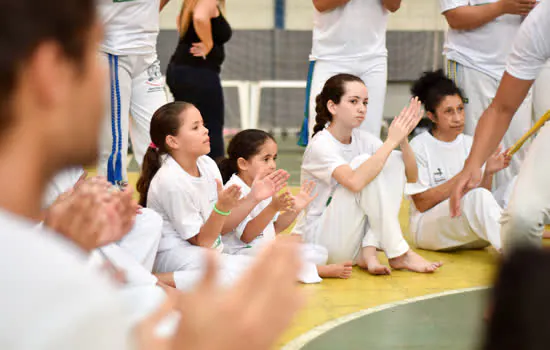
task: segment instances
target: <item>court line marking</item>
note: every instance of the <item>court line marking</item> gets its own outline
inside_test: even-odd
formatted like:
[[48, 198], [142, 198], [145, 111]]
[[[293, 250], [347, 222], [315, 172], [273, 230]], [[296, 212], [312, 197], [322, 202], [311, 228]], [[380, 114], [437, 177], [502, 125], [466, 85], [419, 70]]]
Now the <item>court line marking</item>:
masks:
[[479, 287], [467, 288], [453, 290], [421, 296], [384, 304], [370, 308], [365, 309], [351, 314], [340, 317], [322, 324], [299, 336], [282, 347], [282, 350], [297, 350], [303, 348], [305, 345], [321, 335], [329, 331], [338, 326], [354, 320], [364, 316], [372, 314], [400, 306], [425, 300], [437, 298], [452, 295], [488, 289], [488, 286], [483, 286]]

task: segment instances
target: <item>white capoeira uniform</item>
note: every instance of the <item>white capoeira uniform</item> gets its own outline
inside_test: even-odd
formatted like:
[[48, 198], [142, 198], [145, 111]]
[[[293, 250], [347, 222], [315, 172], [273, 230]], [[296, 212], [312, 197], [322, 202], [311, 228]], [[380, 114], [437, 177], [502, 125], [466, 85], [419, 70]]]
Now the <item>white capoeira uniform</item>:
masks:
[[[527, 155], [520, 170], [509, 204], [502, 217], [502, 232], [503, 246], [505, 250], [522, 245], [540, 246], [545, 223], [550, 222], [550, 186], [547, 185], [550, 172], [550, 163], [547, 158], [550, 153], [550, 123], [546, 123], [539, 132], [529, 148]], [[506, 68], [506, 72], [516, 78], [523, 80], [535, 80], [550, 57], [550, 39], [548, 35], [550, 31], [550, 1], [542, 1], [531, 12], [524, 21], [515, 39], [512, 51], [508, 57]]]
[[[194, 177], [188, 174], [171, 156], [167, 155], [164, 159], [161, 167], [152, 179], [148, 193], [147, 207], [161, 214], [163, 221], [162, 236], [155, 264], [154, 271], [159, 272], [173, 272], [176, 285], [178, 289], [189, 289], [205, 271], [205, 255], [209, 248], [192, 245], [188, 240], [197, 235], [210, 216], [218, 199], [216, 179], [223, 181], [220, 172], [215, 162], [207, 156], [200, 156], [197, 161], [200, 177]], [[233, 283], [251, 264], [251, 257], [237, 255], [219, 254], [219, 283], [226, 285]], [[223, 243], [220, 235], [211, 248], [221, 253], [223, 249]], [[192, 278], [188, 273], [185, 277], [180, 277], [185, 271], [194, 274]]]
[[98, 6], [99, 11], [104, 27], [105, 37], [101, 47], [101, 52], [109, 65], [110, 79], [110, 87], [108, 91], [106, 116], [101, 134], [98, 170], [99, 174], [107, 176], [109, 181], [116, 184], [127, 180], [127, 160], [128, 138], [130, 133], [135, 158], [140, 167], [150, 141], [149, 129], [152, 115], [158, 108], [166, 103], [165, 85], [156, 51], [156, 45], [159, 28], [159, 0], [100, 0]]
[[359, 192], [355, 193], [338, 184], [332, 175], [335, 169], [347, 163], [352, 169], [356, 169], [381, 147], [382, 143], [377, 137], [358, 129], [352, 130], [352, 144], [343, 144], [336, 140], [327, 129], [317, 133], [306, 149], [301, 170], [301, 181], [315, 181], [318, 195], [300, 216], [294, 232], [303, 235], [306, 242], [323, 246], [328, 250], [328, 263], [339, 263], [350, 260], [355, 262], [362, 247], [372, 246], [384, 250], [388, 258], [394, 258], [403, 255], [410, 249], [403, 237], [398, 216], [402, 200], [405, 183], [404, 163], [400, 152], [392, 152], [380, 174]]
[[[126, 254], [130, 256], [150, 274], [152, 270], [160, 242], [162, 226], [162, 219], [159, 214], [149, 209], [143, 208], [136, 217], [134, 225], [130, 232], [118, 242], [110, 245], [117, 245], [117, 248], [110, 248], [106, 250], [110, 252], [119, 248], [124, 250]], [[43, 200], [43, 208], [49, 207], [57, 198], [61, 194], [71, 189], [82, 175], [84, 171], [81, 167], [73, 167], [65, 170], [56, 175], [51, 181], [46, 190]], [[132, 268], [129, 265], [128, 269]]]
[[[502, 210], [495, 198], [489, 190], [482, 188], [476, 188], [466, 194], [461, 203], [462, 215], [458, 218], [450, 218], [449, 199], [443, 201], [423, 213], [419, 212], [412, 201], [410, 208], [410, 224], [411, 236], [415, 245], [420, 248], [428, 250], [447, 250], [483, 248], [491, 244], [497, 250], [501, 249], [500, 222]], [[421, 193], [443, 184], [451, 179], [461, 171], [472, 147], [473, 140], [471, 136], [461, 134], [452, 142], [441, 141], [432, 136], [430, 132], [424, 132], [413, 139], [410, 144], [414, 151], [418, 168], [418, 181], [414, 184], [407, 184], [406, 194], [411, 195]]]
[[[276, 233], [274, 224], [280, 216], [278, 212], [273, 219], [266, 227], [261, 234], [249, 243], [244, 243], [241, 238], [248, 223], [260, 214], [271, 203], [272, 199], [268, 198], [259, 203], [250, 213], [238, 226], [235, 230], [223, 236], [222, 239], [224, 246], [224, 253], [235, 255], [239, 255], [256, 256], [267, 243], [275, 239]], [[304, 243], [301, 248], [302, 264], [302, 268], [298, 277], [301, 282], [306, 283], [318, 283], [322, 280], [318, 274], [317, 265], [325, 265], [327, 260], [327, 250], [322, 246]], [[242, 198], [250, 193], [251, 188], [235, 173], [226, 184], [226, 187], [234, 184], [241, 187]]]
[[[457, 85], [463, 91], [465, 99], [465, 134], [473, 136], [479, 119], [494, 97], [505, 69], [506, 58], [511, 50], [514, 38], [521, 24], [522, 16], [506, 14], [481, 27], [471, 30], [456, 30], [449, 28], [444, 46], [444, 54], [447, 60], [447, 74]], [[512, 146], [532, 125], [532, 97], [530, 93], [516, 113], [512, 122], [503, 140], [503, 144], [506, 149]], [[518, 172], [526, 154], [526, 149], [522, 148], [513, 158], [509, 167], [495, 175], [494, 189], [509, 183]], [[473, 6], [496, 2], [499, 0], [440, 0], [441, 13], [463, 6]]]
[[305, 146], [313, 135], [316, 113], [316, 98], [329, 78], [340, 73], [348, 73], [360, 77], [368, 87], [369, 101], [366, 119], [362, 124], [361, 129], [369, 132], [379, 137], [382, 124], [387, 81], [387, 60], [386, 35], [388, 11], [382, 5], [381, 0], [351, 0], [345, 4], [330, 11], [320, 12], [314, 9], [313, 41], [310, 59], [306, 91], [305, 116], [300, 143]]
[[36, 224], [2, 210], [0, 214], [0, 274], [2, 278], [2, 297], [0, 303], [0, 328], [2, 332], [0, 342], [2, 349], [57, 349], [61, 350], [78, 349], [88, 350], [97, 349], [133, 349], [135, 344], [131, 344], [133, 334], [132, 323], [122, 297], [116, 290], [113, 285], [96, 271], [90, 270], [86, 265], [86, 257], [81, 250], [60, 236], [46, 229], [38, 230]]

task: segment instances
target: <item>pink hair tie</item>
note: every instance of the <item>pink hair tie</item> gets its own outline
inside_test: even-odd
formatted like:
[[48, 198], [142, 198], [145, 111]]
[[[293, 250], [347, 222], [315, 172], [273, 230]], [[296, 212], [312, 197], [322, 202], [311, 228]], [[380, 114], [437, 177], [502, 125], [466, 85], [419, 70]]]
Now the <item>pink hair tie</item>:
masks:
[[155, 150], [158, 150], [158, 148], [152, 141], [149, 146], [151, 148]]

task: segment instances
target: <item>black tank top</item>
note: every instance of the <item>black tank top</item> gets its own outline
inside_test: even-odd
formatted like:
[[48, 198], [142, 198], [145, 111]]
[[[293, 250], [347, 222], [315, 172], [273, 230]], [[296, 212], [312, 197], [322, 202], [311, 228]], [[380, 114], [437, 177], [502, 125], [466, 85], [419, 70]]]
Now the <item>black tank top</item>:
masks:
[[190, 52], [193, 43], [201, 42], [195, 30], [194, 25], [192, 20], [190, 21], [189, 28], [179, 42], [175, 52], [171, 59], [171, 63], [178, 65], [186, 65], [195, 67], [211, 69], [219, 73], [223, 62], [225, 58], [224, 44], [229, 41], [232, 35], [231, 27], [220, 11], [219, 16], [211, 19], [211, 23], [213, 42], [213, 47], [205, 59], [193, 56]]

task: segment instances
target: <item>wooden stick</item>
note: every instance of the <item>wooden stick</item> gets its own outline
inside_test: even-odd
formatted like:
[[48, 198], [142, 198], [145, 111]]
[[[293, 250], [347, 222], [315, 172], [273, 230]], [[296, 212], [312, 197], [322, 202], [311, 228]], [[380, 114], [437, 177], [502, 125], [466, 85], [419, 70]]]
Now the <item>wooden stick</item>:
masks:
[[531, 129], [527, 132], [509, 149], [508, 154], [509, 155], [511, 156], [519, 150], [527, 140], [537, 132], [550, 118], [550, 110], [548, 110], [535, 124]]

